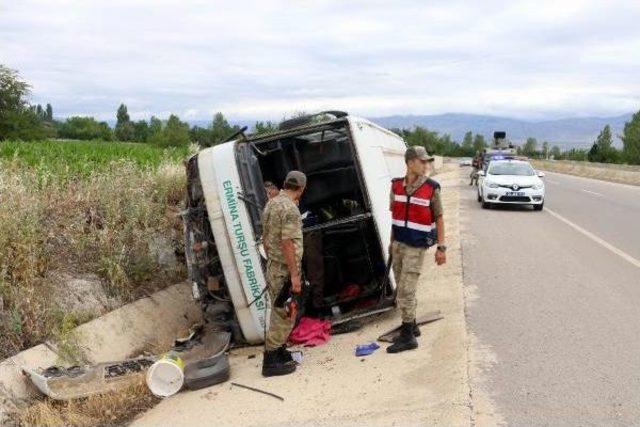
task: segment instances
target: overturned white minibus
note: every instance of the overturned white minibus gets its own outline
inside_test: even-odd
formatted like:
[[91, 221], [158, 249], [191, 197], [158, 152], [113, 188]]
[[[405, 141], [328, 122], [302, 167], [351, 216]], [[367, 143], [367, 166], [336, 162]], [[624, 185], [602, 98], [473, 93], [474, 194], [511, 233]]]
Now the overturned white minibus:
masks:
[[404, 156], [405, 143], [399, 136], [365, 119], [354, 117], [341, 112], [325, 112], [320, 115], [297, 118], [281, 123], [278, 131], [262, 135], [239, 136], [235, 140], [202, 150], [187, 161], [187, 205], [183, 215], [188, 269], [194, 297], [201, 302], [207, 320], [224, 324], [232, 332], [235, 341], [255, 344], [263, 341], [269, 308], [264, 269], [266, 264], [261, 247], [261, 213], [267, 198], [263, 182], [270, 181], [280, 186], [289, 170], [302, 170], [308, 177], [307, 188], [300, 202], [300, 210], [304, 215], [305, 252], [303, 265], [311, 290], [304, 310], [312, 315], [329, 319], [337, 323], [391, 309], [395, 302], [395, 283], [387, 264], [391, 224], [389, 197], [391, 179], [405, 174]]

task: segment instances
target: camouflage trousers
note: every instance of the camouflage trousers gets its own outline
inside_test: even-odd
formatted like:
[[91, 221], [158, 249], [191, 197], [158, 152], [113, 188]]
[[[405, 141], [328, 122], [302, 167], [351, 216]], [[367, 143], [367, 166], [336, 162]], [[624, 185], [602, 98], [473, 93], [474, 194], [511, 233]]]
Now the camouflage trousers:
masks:
[[265, 341], [266, 347], [268, 351], [278, 348], [286, 343], [293, 327], [293, 323], [295, 319], [289, 320], [284, 307], [274, 307], [274, 303], [280, 292], [285, 284], [289, 279], [289, 272], [286, 264], [273, 261], [268, 261], [267, 266], [267, 273], [268, 289], [271, 305], [270, 319]]
[[478, 174], [479, 170], [479, 169], [474, 167], [471, 173], [470, 174], [471, 184], [473, 184], [475, 180], [475, 183], [477, 186], [479, 178]]
[[392, 245], [393, 269], [397, 287], [397, 304], [401, 312], [402, 322], [411, 322], [415, 320], [417, 303], [416, 296], [417, 287], [425, 256], [427, 249], [412, 247], [400, 242], [393, 241]]

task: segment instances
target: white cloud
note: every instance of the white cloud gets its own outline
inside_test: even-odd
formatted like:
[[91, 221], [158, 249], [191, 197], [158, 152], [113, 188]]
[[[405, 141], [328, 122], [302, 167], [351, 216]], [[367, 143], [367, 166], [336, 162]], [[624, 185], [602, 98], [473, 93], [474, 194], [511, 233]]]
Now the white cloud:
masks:
[[0, 7], [0, 62], [16, 69], [33, 85], [33, 102], [51, 102], [59, 116], [79, 112], [113, 119], [118, 104], [125, 101], [133, 117], [139, 118], [175, 112], [188, 119], [208, 118], [212, 111], [222, 110], [234, 119], [278, 119], [292, 111], [342, 108], [359, 115], [424, 114], [451, 112], [485, 113], [534, 118], [625, 113], [640, 108], [640, 84], [636, 74], [640, 66], [640, 3], [625, 1], [433, 1], [333, 1], [296, 2], [278, 1], [122, 1], [97, 2], [75, 1], [51, 2], [31, 0], [7, 3]]

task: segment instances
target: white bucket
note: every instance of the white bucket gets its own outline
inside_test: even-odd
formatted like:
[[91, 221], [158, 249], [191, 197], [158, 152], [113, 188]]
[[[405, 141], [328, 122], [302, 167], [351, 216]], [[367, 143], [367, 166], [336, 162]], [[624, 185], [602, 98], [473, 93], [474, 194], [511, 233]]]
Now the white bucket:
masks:
[[176, 355], [170, 354], [166, 354], [152, 365], [147, 372], [146, 381], [151, 392], [158, 397], [168, 397], [173, 395], [180, 391], [184, 383], [184, 362]]

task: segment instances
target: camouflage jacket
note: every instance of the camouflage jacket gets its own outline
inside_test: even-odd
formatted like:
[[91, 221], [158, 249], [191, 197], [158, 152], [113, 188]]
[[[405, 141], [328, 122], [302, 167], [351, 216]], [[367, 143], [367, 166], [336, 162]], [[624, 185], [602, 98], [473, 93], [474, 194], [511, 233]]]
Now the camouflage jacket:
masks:
[[295, 249], [296, 260], [299, 265], [303, 254], [303, 245], [302, 224], [301, 215], [297, 206], [287, 195], [284, 191], [283, 191], [267, 203], [262, 216], [263, 234], [263, 241], [267, 250], [267, 256], [269, 260], [281, 263], [286, 263], [282, 249], [281, 242], [288, 239], [293, 240]]

